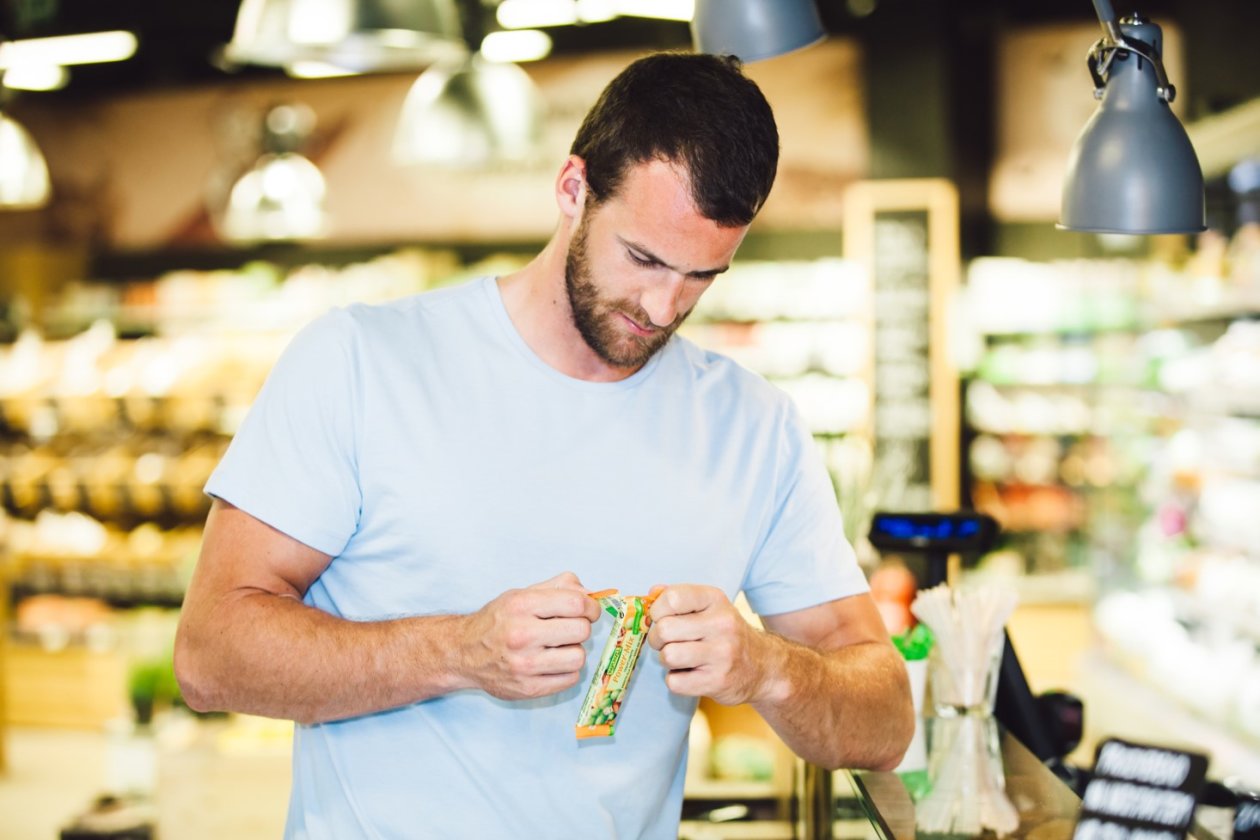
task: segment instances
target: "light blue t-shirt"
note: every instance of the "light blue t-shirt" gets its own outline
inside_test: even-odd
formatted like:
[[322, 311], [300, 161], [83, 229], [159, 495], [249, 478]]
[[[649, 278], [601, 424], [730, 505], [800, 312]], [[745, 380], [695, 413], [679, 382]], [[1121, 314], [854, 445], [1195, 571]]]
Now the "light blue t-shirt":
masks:
[[[638, 372], [621, 382], [593, 383], [564, 376], [537, 357], [514, 328], [493, 277], [387, 304], [335, 309], [305, 328], [282, 355], [206, 490], [334, 559], [305, 595], [306, 603], [351, 620], [473, 612], [501, 593], [572, 570], [587, 587], [645, 595], [654, 584], [697, 583], [717, 586], [733, 598], [742, 589], [754, 611], [769, 615], [797, 610], [867, 590], [842, 529], [834, 494], [807, 429], [784, 394], [729, 360], [676, 336]], [[669, 693], [658, 656], [645, 649], [612, 738], [576, 741], [573, 729], [591, 668], [612, 624], [606, 616], [594, 628], [582, 681], [564, 693], [530, 702], [509, 702], [466, 690], [373, 715], [296, 728], [288, 838], [676, 838], [683, 790], [687, 735], [696, 700]]]

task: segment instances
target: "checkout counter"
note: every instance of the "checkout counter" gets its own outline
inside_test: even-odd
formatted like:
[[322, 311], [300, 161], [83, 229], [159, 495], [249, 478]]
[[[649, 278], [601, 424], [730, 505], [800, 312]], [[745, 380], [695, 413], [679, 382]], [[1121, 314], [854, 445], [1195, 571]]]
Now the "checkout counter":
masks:
[[[877, 840], [914, 840], [919, 834], [998, 837], [994, 829], [980, 825], [967, 830], [966, 822], [983, 823], [986, 809], [1008, 807], [1013, 829], [1001, 837], [1055, 840], [1071, 837], [1081, 802], [1075, 793], [1018, 740], [990, 720], [986, 722], [931, 719], [922, 720], [930, 768], [923, 773], [922, 786], [914, 789], [913, 774], [882, 772], [840, 772], [832, 775], [838, 799], [850, 795], [863, 809]], [[980, 753], [964, 742], [966, 732], [944, 732], [961, 724], [993, 725], [980, 741], [991, 749]], [[948, 785], [947, 796], [937, 799], [942, 781]], [[1002, 806], [985, 799], [1004, 798]], [[833, 832], [831, 838], [849, 837]], [[958, 774], [946, 780], [944, 773]], [[942, 743], [947, 736], [951, 744]]]
[[[722, 820], [723, 815], [735, 815], [734, 806], [715, 807], [710, 811], [717, 819], [684, 818], [679, 840], [956, 840], [1070, 840], [1083, 802], [1054, 771], [993, 719], [985, 721], [928, 718], [921, 721], [926, 766], [907, 772], [839, 771], [828, 773], [802, 765], [797, 787], [784, 812], [775, 818]], [[1196, 840], [1230, 840], [1232, 810], [1201, 806], [1190, 836]], [[1005, 818], [1010, 820], [999, 833], [989, 825]]]
[[[895, 772], [829, 771], [799, 763], [791, 797], [776, 814], [771, 803], [711, 804], [707, 810], [689, 813], [685, 804], [681, 840], [915, 840], [919, 838], [982, 838], [986, 840], [1068, 840], [1076, 834], [1085, 774], [1062, 763], [1079, 741], [1083, 710], [1076, 698], [1057, 692], [1034, 698], [1008, 638], [997, 638], [1001, 655], [995, 664], [988, 712], [922, 716], [907, 756]], [[997, 522], [973, 511], [948, 514], [876, 512], [869, 537], [876, 549], [920, 556], [925, 562], [921, 589], [946, 582], [948, 554], [987, 551], [997, 535]], [[1186, 797], [1186, 826], [1194, 819], [1189, 835], [1197, 840], [1231, 840], [1230, 810], [1205, 806]], [[1139, 836], [1121, 827], [1116, 835], [1096, 828], [1091, 836]], [[1087, 811], [1085, 825], [1098, 826], [1098, 812]], [[1174, 837], [1180, 835], [1155, 831], [1144, 836]], [[999, 621], [995, 632], [1006, 636]]]

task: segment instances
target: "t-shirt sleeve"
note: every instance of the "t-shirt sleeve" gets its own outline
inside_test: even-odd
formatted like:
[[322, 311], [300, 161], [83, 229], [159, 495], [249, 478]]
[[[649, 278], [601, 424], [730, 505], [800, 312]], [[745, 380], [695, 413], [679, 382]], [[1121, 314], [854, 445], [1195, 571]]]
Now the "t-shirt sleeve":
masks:
[[752, 609], [761, 615], [774, 615], [799, 610], [870, 590], [844, 529], [835, 492], [815, 442], [795, 407], [788, 403], [783, 424], [774, 508], [765, 536], [752, 561], [742, 587]]
[[358, 398], [353, 320], [346, 310], [332, 310], [300, 331], [281, 355], [204, 489], [207, 493], [237, 507], [278, 530], [319, 551], [335, 557], [341, 552], [357, 527], [362, 503], [356, 460]]

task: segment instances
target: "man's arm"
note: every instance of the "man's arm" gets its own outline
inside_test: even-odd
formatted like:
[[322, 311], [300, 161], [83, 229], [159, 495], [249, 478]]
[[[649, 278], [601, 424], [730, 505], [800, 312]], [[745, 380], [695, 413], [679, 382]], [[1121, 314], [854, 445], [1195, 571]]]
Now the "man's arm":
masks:
[[376, 622], [346, 621], [302, 603], [301, 597], [332, 559], [222, 501], [216, 500], [206, 523], [201, 555], [183, 604], [175, 646], [175, 670], [186, 701], [197, 710], [228, 710], [307, 722], [334, 720], [400, 706], [461, 689], [479, 689], [504, 699], [536, 697], [561, 691], [577, 683], [584, 658], [583, 644], [599, 611], [574, 575], [566, 573], [534, 586], [505, 593], [473, 614], [406, 618]]
[[893, 769], [899, 762], [914, 732], [914, 716], [906, 669], [869, 595], [851, 596], [795, 612], [763, 617], [764, 631], [750, 625], [719, 589], [683, 584], [664, 588], [653, 606], [649, 640], [668, 669], [667, 683], [672, 692], [692, 696], [708, 696], [726, 705], [748, 703], [760, 713], [789, 748], [808, 761], [829, 768]]

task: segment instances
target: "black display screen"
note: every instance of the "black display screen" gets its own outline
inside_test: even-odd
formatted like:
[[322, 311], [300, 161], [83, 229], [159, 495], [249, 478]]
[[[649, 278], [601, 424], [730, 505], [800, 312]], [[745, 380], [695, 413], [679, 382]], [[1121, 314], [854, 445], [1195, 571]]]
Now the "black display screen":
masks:
[[984, 551], [991, 547], [998, 532], [997, 522], [991, 517], [977, 512], [939, 513], [902, 513], [878, 512], [873, 516], [869, 534], [871, 545], [882, 550], [929, 552], [973, 552]]

